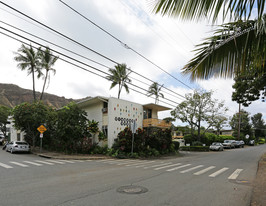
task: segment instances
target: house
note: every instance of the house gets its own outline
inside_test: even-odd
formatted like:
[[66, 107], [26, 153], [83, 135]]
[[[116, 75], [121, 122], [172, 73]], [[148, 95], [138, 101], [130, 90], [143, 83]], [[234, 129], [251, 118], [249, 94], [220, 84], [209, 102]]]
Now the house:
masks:
[[14, 125], [14, 121], [12, 117], [13, 116], [9, 116], [8, 119], [9, 124], [7, 124], [7, 140], [10, 141], [24, 141], [25, 139], [25, 132], [21, 131], [16, 129]]
[[[114, 141], [117, 137], [118, 133], [126, 127], [130, 127], [133, 122], [136, 121], [137, 128], [148, 128], [152, 127], [167, 128], [171, 128], [171, 123], [167, 123], [166, 121], [158, 119], [158, 112], [163, 111], [170, 110], [170, 108], [154, 104], [147, 104], [143, 105], [136, 103], [112, 97], [109, 98], [98, 96], [97, 97], [89, 98], [77, 103], [78, 106], [87, 113], [88, 120], [94, 120], [99, 122], [99, 126], [100, 130], [104, 132], [107, 137], [108, 141], [108, 148], [112, 147]], [[94, 141], [98, 141], [97, 139]]]

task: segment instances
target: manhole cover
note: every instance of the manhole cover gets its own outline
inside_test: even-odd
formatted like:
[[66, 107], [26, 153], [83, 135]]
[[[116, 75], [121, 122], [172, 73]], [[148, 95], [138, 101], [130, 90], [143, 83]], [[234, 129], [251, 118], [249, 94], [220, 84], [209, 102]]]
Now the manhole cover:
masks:
[[135, 186], [131, 185], [129, 186], [123, 186], [117, 189], [117, 192], [127, 194], [139, 194], [144, 193], [148, 191], [148, 189], [140, 186]]

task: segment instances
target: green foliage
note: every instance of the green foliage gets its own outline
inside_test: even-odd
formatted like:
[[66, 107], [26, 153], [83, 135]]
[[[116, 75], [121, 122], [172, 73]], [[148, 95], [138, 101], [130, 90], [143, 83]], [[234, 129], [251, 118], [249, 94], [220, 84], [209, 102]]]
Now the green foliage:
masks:
[[[248, 112], [242, 109], [240, 112], [241, 118], [240, 128], [241, 128], [240, 132], [242, 133], [242, 136], [244, 136], [248, 134], [250, 136], [252, 136], [252, 129], [251, 131], [252, 125], [250, 123], [250, 119], [249, 114]], [[234, 114], [230, 122], [229, 123], [232, 128], [235, 132], [234, 136], [237, 136], [239, 121], [239, 113], [235, 113], [237, 114]]]
[[10, 114], [11, 113], [11, 109], [5, 106], [0, 105], [0, 130], [4, 135], [6, 138], [6, 134], [7, 130], [6, 126], [8, 123], [8, 117]]
[[265, 144], [266, 141], [265, 138], [259, 138], [258, 144]]
[[[164, 130], [156, 128], [154, 128], [149, 131], [149, 136], [148, 133], [144, 130], [139, 128], [134, 136], [134, 153], [137, 153], [132, 156], [135, 156], [149, 156], [158, 156], [162, 154], [166, 154], [170, 152], [174, 152], [178, 147], [179, 145], [175, 147], [176, 146], [172, 143], [171, 130], [168, 129]], [[118, 138], [116, 139], [114, 144], [112, 148], [113, 149], [111, 155], [122, 158], [123, 157], [131, 157], [132, 135], [132, 131], [128, 128], [126, 128], [118, 134]]]
[[26, 134], [26, 141], [28, 141], [31, 145], [36, 146], [36, 141], [39, 136], [40, 132], [36, 129], [41, 125], [46, 125], [46, 124], [50, 118], [50, 116], [54, 111], [52, 108], [45, 105], [41, 102], [36, 102], [31, 104], [29, 103], [23, 103], [17, 106], [13, 109], [13, 115], [15, 126], [18, 129], [25, 132]]
[[184, 146], [180, 147], [180, 150], [183, 151], [209, 151], [209, 146]]
[[153, 95], [155, 96], [155, 103], [156, 105], [159, 101], [159, 97], [165, 98], [164, 97], [163, 93], [160, 92], [163, 86], [163, 85], [160, 86], [157, 82], [153, 82], [155, 83], [152, 83], [148, 90], [147, 95], [149, 97]]

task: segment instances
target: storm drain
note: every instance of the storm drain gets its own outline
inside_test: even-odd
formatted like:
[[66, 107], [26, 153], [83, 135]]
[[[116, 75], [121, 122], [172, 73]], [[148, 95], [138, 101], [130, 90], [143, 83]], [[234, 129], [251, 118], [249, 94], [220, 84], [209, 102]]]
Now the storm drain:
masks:
[[131, 185], [129, 186], [123, 186], [117, 189], [117, 192], [125, 194], [140, 194], [145, 193], [149, 190], [146, 188], [141, 186], [137, 186]]

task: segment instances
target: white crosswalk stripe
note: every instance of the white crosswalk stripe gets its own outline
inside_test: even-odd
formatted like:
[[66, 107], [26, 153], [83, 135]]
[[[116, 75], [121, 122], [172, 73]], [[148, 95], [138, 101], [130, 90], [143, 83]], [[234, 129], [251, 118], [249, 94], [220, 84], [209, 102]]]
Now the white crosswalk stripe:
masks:
[[192, 164], [187, 164], [185, 165], [181, 165], [181, 166], [170, 169], [166, 170], [167, 171], [169, 172], [180, 169], [181, 168], [187, 167], [191, 165]]
[[22, 161], [28, 164], [34, 165], [37, 166], [42, 166], [42, 164], [37, 163], [29, 161]]
[[157, 168], [153, 169], [155, 170], [159, 170], [171, 167], [179, 165], [181, 165], [181, 163], [176, 163], [178, 164], [173, 164], [164, 166]]
[[53, 163], [61, 164], [65, 164], [65, 162], [57, 161], [59, 160], [46, 160]]
[[7, 165], [3, 163], [0, 163], [0, 166], [5, 168], [7, 169], [14, 168], [11, 166]]
[[160, 165], [154, 165], [146, 167], [143, 168], [145, 169], [157, 167], [159, 167], [167, 165], [172, 164], [172, 162], [167, 162], [169, 163], [158, 164]]
[[196, 175], [200, 175], [205, 173], [209, 171], [210, 170], [214, 169], [215, 167], [216, 166], [211, 166], [209, 167], [204, 169], [193, 174]]
[[67, 160], [60, 160], [60, 161], [73, 164], [74, 162], [75, 164], [75, 162]]
[[208, 176], [211, 177], [215, 177], [219, 175], [229, 169], [230, 168], [225, 168], [227, 167], [223, 168], [215, 172]]
[[28, 167], [30, 166], [20, 163], [11, 161], [10, 163], [23, 167]]
[[235, 179], [236, 179], [243, 170], [244, 169], [237, 169], [227, 178], [232, 180]]
[[39, 160], [34, 160], [37, 162], [49, 165], [55, 165], [53, 163]]
[[186, 170], [180, 171], [180, 173], [186, 173], [197, 169], [203, 167], [203, 165], [199, 165], [197, 166], [196, 166]]

